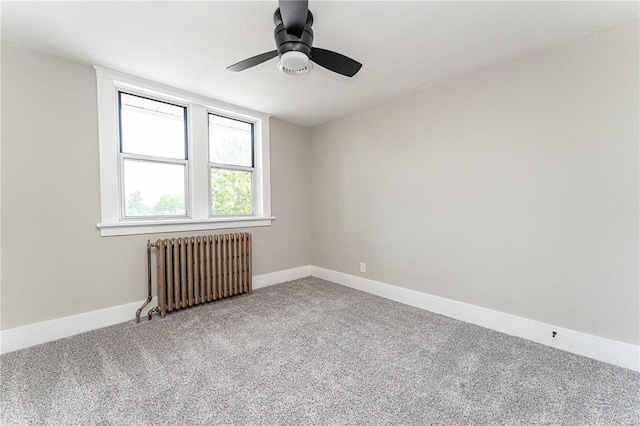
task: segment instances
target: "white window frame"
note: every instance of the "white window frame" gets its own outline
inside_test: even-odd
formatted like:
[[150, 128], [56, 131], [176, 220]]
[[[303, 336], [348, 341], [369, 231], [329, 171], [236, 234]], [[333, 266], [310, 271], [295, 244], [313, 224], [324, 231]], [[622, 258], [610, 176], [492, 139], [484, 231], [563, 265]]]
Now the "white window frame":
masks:
[[[269, 226], [275, 217], [271, 217], [269, 138], [269, 115], [223, 103], [212, 99], [121, 73], [95, 66], [97, 82], [100, 168], [101, 222], [97, 224], [102, 236], [107, 236], [226, 229], [262, 226]], [[124, 218], [121, 193], [120, 165], [121, 159], [118, 132], [118, 90], [187, 106], [188, 144], [187, 186], [188, 190], [186, 195], [188, 216], [184, 218], [159, 217], [147, 218]], [[210, 181], [208, 143], [208, 113], [252, 123], [254, 131], [254, 163], [252, 189], [253, 215], [210, 217]]]

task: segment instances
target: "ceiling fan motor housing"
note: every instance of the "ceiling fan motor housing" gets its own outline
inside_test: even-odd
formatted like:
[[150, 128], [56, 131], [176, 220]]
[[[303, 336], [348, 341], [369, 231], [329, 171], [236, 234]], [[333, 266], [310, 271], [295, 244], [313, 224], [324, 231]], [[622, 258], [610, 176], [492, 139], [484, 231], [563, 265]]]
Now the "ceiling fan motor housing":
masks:
[[283, 23], [279, 8], [274, 12], [274, 22], [276, 26], [274, 30], [274, 35], [276, 43], [278, 55], [282, 58], [282, 55], [288, 52], [295, 51], [304, 53], [309, 59], [311, 56], [311, 50], [313, 43], [313, 31], [311, 27], [313, 23], [313, 15], [309, 10], [308, 13], [306, 23], [302, 32], [299, 36], [295, 34], [288, 33]]

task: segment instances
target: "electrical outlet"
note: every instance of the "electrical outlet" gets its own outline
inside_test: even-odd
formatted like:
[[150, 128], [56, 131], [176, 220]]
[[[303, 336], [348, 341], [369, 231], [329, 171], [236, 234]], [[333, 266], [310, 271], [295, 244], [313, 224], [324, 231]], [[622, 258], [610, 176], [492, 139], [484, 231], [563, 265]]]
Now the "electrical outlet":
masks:
[[360, 271], [361, 273], [365, 273], [366, 271], [366, 263], [362, 262], [360, 264]]

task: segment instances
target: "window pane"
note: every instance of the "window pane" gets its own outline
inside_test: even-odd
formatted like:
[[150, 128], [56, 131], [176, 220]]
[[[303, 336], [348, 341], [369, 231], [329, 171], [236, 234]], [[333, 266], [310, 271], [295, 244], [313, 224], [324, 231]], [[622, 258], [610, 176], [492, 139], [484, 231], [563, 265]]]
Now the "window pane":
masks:
[[211, 168], [211, 215], [241, 215], [252, 214], [252, 200], [251, 187], [252, 173], [248, 172], [231, 170], [224, 170]]
[[248, 123], [219, 116], [213, 114], [209, 114], [209, 161], [214, 163], [240, 166], [253, 167], [253, 140], [252, 136], [253, 128], [253, 124]]
[[174, 105], [124, 93], [120, 93], [120, 99], [121, 151], [127, 153], [181, 159], [186, 159], [186, 125], [185, 114], [186, 108]]
[[133, 160], [125, 159], [123, 172], [124, 180], [125, 206], [125, 217], [148, 216], [186, 216], [185, 190], [185, 165], [179, 164], [172, 164]]

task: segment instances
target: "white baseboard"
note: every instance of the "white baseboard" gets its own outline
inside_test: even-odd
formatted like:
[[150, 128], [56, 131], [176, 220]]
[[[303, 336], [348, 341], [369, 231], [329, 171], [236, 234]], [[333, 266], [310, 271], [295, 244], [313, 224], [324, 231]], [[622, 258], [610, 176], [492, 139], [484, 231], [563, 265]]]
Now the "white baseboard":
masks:
[[[145, 301], [139, 301], [57, 319], [37, 323], [0, 331], [0, 354], [6, 353], [67, 337], [135, 319], [135, 312]], [[254, 289], [309, 276], [310, 275], [311, 265], [254, 276], [252, 282]], [[157, 300], [155, 296], [152, 301], [148, 304], [142, 314], [143, 320], [150, 308], [157, 306]]]
[[[446, 316], [584, 356], [640, 372], [640, 347], [517, 316], [496, 311], [356, 276], [314, 266], [303, 266], [253, 277], [253, 288], [256, 289], [305, 277], [310, 275], [349, 287]], [[136, 310], [142, 305], [143, 301], [139, 301], [71, 316], [0, 331], [0, 353], [6, 353], [134, 319]], [[157, 301], [155, 297], [143, 313], [143, 319], [148, 309], [157, 305]], [[556, 337], [552, 337], [553, 330], [557, 333]]]
[[257, 289], [276, 284], [294, 280], [310, 276], [311, 274], [311, 265], [299, 267], [255, 276], [252, 279], [252, 288]]
[[[0, 332], [0, 354], [2, 354], [56, 340], [93, 330], [135, 319], [135, 313], [145, 301], [140, 301], [97, 310], [75, 315], [4, 330]], [[149, 309], [157, 305], [157, 300], [155, 296], [150, 303], [146, 306], [143, 312], [143, 318]]]
[[[365, 292], [463, 321], [566, 351], [640, 372], [640, 346], [612, 340], [493, 310], [400, 287], [344, 273], [318, 267], [312, 266], [310, 275]], [[558, 334], [552, 338], [553, 330]]]

